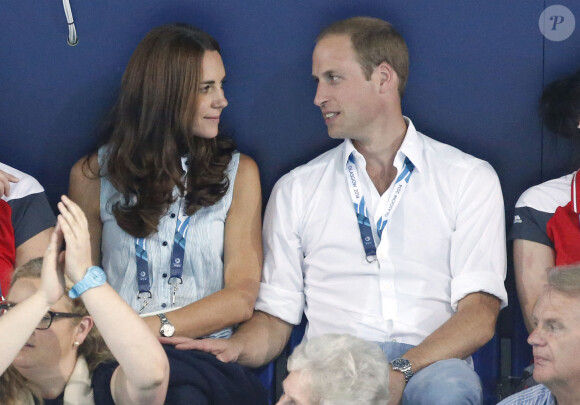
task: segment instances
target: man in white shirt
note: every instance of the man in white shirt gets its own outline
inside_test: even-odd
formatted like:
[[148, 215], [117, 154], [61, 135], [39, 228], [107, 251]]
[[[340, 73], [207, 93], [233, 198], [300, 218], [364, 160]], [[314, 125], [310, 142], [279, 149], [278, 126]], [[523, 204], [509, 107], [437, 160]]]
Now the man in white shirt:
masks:
[[389, 23], [375, 18], [358, 17], [332, 24], [319, 35], [313, 55], [312, 74], [318, 85], [314, 103], [319, 106], [331, 137], [345, 139], [344, 143], [282, 177], [273, 189], [264, 220], [264, 272], [254, 316], [228, 340], [209, 340], [183, 343], [180, 347], [202, 349], [216, 354], [221, 360], [256, 366], [269, 362], [282, 351], [294, 325], [300, 323], [303, 311], [309, 320], [306, 338], [332, 333], [348, 333], [380, 344], [395, 370], [390, 378], [391, 403], [481, 403], [481, 384], [470, 363], [470, 355], [492, 338], [499, 309], [508, 304], [504, 283], [506, 262], [503, 200], [497, 176], [489, 164], [418, 133], [401, 111], [401, 99], [408, 74], [408, 54], [405, 42]]
[[577, 264], [569, 267], [557, 267], [549, 270], [547, 278], [547, 284], [534, 307], [530, 320], [533, 328], [527, 342], [533, 347], [534, 365], [533, 377], [539, 384], [507, 398], [499, 404], [504, 405], [516, 405], [520, 404], [535, 405], [571, 405], [580, 403], [580, 363], [578, 359], [580, 355], [580, 265]]

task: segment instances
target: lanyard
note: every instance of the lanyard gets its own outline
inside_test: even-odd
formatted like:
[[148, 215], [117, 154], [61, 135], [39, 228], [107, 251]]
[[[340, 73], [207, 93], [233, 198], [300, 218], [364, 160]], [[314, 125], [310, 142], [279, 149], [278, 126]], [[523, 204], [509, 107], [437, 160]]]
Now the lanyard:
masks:
[[[180, 207], [175, 229], [172, 253], [171, 252], [170, 275], [168, 282], [172, 287], [172, 304], [174, 304], [178, 287], [182, 282], [183, 265], [185, 252], [185, 246], [190, 217], [185, 214]], [[144, 301], [139, 313], [147, 306], [152, 297], [151, 290], [151, 282], [150, 280], [147, 247], [148, 241], [144, 238], [135, 238], [135, 246], [137, 274], [137, 282], [139, 290], [137, 298]]]
[[[352, 152], [347, 161], [345, 171], [350, 192], [358, 222], [361, 238], [365, 252], [367, 262], [372, 263], [376, 258], [376, 247], [372, 233], [372, 230], [366, 204], [355, 163], [354, 152]], [[377, 221], [377, 233], [380, 240], [382, 233], [386, 226], [392, 214], [399, 203], [405, 190], [414, 169], [412, 162], [406, 156], [402, 170], [395, 182], [391, 196], [385, 212]]]

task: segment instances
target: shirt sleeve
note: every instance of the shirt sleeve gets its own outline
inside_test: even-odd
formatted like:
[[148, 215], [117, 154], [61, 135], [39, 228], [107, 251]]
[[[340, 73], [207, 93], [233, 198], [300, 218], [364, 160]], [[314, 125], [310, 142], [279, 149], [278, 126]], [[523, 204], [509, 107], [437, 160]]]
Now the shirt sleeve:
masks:
[[0, 169], [17, 177], [20, 181], [12, 184], [9, 197], [2, 195], [2, 199], [10, 205], [12, 212], [11, 217], [16, 248], [37, 234], [55, 225], [56, 219], [45, 194], [44, 189], [40, 183], [33, 177], [25, 173], [4, 164], [0, 163]]
[[15, 241], [16, 248], [28, 240], [39, 233], [55, 225], [56, 220], [48, 201], [44, 192], [39, 193], [31, 194], [21, 198], [10, 200], [9, 203], [12, 209], [12, 221], [14, 229]]
[[453, 309], [457, 311], [458, 302], [470, 293], [483, 292], [496, 296], [501, 302], [501, 308], [507, 306], [508, 300], [504, 282], [506, 274], [506, 246], [504, 208], [502, 192], [498, 178], [491, 166], [484, 161], [477, 165], [464, 176], [456, 195], [456, 227], [452, 236], [450, 257], [452, 277], [451, 288], [451, 304]]
[[300, 214], [302, 203], [302, 190], [292, 180], [291, 172], [278, 181], [273, 190], [265, 213], [263, 231], [264, 257], [263, 276], [255, 308], [295, 325], [300, 323], [305, 304], [302, 267], [304, 257], [301, 245], [300, 230]]
[[553, 244], [547, 234], [547, 226], [548, 222], [552, 217], [554, 213], [544, 212], [527, 206], [515, 207], [514, 218], [509, 237], [510, 240], [522, 239], [539, 243], [554, 248]]

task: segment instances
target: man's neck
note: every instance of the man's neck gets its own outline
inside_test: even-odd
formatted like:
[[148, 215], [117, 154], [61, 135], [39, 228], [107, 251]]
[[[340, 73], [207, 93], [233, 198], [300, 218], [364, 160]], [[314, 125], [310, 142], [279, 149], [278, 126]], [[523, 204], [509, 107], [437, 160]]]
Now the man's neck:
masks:
[[353, 139], [353, 146], [364, 156], [366, 163], [366, 169], [368, 174], [380, 195], [384, 193], [395, 178], [397, 171], [393, 165], [396, 154], [400, 148], [405, 136], [407, 129], [407, 125], [401, 115], [400, 120], [395, 121], [381, 132], [365, 138]]
[[568, 386], [548, 387], [556, 399], [556, 403], [559, 405], [571, 405], [580, 404], [580, 388], [576, 385]]

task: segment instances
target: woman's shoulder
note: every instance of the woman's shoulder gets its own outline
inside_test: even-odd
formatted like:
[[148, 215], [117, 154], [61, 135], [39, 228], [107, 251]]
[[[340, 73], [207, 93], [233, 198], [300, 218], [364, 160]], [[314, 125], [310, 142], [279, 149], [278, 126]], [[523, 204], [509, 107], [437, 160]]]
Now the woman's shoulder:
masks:
[[238, 171], [242, 170], [247, 171], [254, 172], [258, 173], [258, 166], [254, 159], [249, 156], [242, 153], [236, 152], [233, 157], [234, 159], [235, 154], [239, 155], [239, 158]]
[[97, 153], [83, 157], [77, 161], [72, 168], [70, 173], [69, 190], [69, 197], [78, 204], [79, 204], [85, 213], [93, 212], [98, 213], [100, 200], [100, 170]]
[[70, 172], [70, 176], [71, 184], [73, 181], [78, 182], [91, 182], [99, 179], [100, 166], [97, 153], [94, 153], [83, 157], [76, 162], [73, 166]]
[[[236, 183], [242, 183], [259, 181], [259, 171], [258, 166], [254, 159], [247, 155], [240, 153], [236, 153], [239, 155], [239, 159], [236, 177]], [[235, 155], [231, 158], [235, 160]]]

